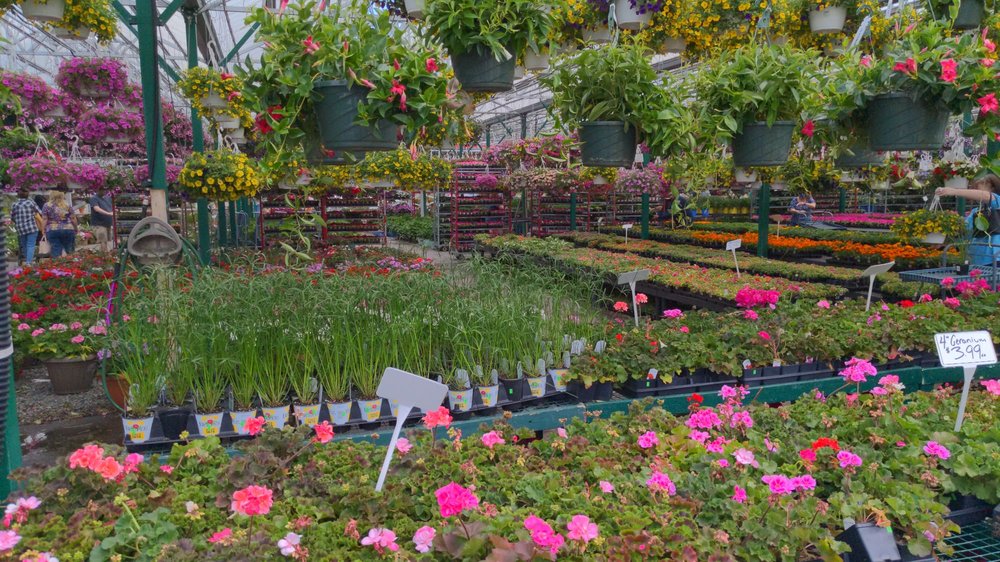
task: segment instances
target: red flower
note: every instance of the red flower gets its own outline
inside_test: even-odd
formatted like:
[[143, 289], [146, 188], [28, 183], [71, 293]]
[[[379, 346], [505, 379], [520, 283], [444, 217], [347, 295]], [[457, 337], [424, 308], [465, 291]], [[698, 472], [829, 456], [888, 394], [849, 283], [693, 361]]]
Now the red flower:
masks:
[[840, 451], [839, 442], [835, 439], [823, 437], [816, 440], [812, 443], [811, 447], [813, 451], [817, 451], [823, 448], [829, 448], [835, 451]]
[[623, 334], [619, 333], [618, 332], [615, 336], [615, 337], [619, 343], [623, 341], [624, 337]]
[[914, 302], [909, 300], [903, 300], [898, 303], [899, 307], [905, 308], [909, 308], [914, 306]]
[[990, 93], [977, 99], [980, 106], [980, 111], [982, 114], [995, 113], [1000, 109], [1000, 105], [994, 93]]
[[263, 134], [268, 134], [274, 130], [274, 129], [270, 121], [277, 122], [283, 119], [283, 114], [279, 112], [284, 108], [280, 105], [274, 105], [267, 108], [265, 112], [259, 113], [255, 120], [255, 127]]
[[700, 395], [697, 393], [693, 393], [692, 395], [688, 397], [687, 401], [691, 403], [695, 403], [699, 404], [703, 403], [704, 398]]
[[804, 124], [801, 131], [803, 135], [812, 138], [814, 134], [815, 128], [813, 120], [807, 120]]
[[910, 74], [915, 74], [917, 70], [916, 64], [914, 58], [908, 58], [905, 63], [900, 62], [895, 64], [893, 70]]
[[426, 71], [430, 73], [436, 72], [438, 70], [438, 66], [434, 58], [427, 58], [425, 65]]
[[302, 41], [306, 54], [313, 54], [320, 49], [320, 44], [314, 41], [311, 35]]
[[952, 59], [945, 59], [940, 62], [941, 68], [941, 74], [940, 76], [942, 81], [952, 83], [957, 79], [957, 63]]

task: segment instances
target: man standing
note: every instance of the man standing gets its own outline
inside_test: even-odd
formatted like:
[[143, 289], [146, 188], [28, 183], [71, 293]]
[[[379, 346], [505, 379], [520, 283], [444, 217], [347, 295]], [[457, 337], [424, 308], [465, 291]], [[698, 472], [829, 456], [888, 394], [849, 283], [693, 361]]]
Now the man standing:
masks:
[[113, 244], [112, 234], [113, 216], [113, 209], [111, 199], [102, 187], [98, 189], [96, 194], [89, 199], [88, 202], [91, 208], [91, 214], [90, 223], [95, 232], [96, 240], [99, 245], [101, 251], [108, 252], [112, 250]]
[[34, 201], [29, 198], [30, 194], [27, 188], [21, 187], [17, 194], [18, 200], [11, 206], [11, 218], [18, 235], [20, 257], [24, 257], [26, 265], [31, 265], [34, 258], [36, 244], [39, 238], [41, 230], [39, 226], [41, 222], [41, 213]]

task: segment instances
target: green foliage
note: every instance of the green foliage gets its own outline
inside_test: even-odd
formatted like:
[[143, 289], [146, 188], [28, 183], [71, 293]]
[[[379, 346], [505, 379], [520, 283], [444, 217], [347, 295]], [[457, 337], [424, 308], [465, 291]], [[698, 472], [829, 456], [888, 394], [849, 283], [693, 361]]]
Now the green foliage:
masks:
[[126, 512], [116, 522], [113, 533], [90, 552], [90, 562], [102, 562], [127, 555], [129, 559], [138, 562], [152, 562], [159, 559], [162, 548], [177, 541], [180, 535], [177, 526], [167, 519], [171, 511], [165, 508], [158, 508], [151, 512], [141, 514], [137, 519], [127, 507]]
[[418, 242], [421, 240], [432, 240], [434, 236], [433, 219], [430, 217], [422, 217], [415, 215], [403, 214], [405, 215], [394, 215], [387, 217], [387, 229], [395, 234], [402, 240], [413, 242]]
[[490, 52], [499, 60], [507, 60], [512, 57], [520, 58], [528, 48], [535, 52], [544, 52], [552, 26], [550, 13], [555, 4], [552, 0], [428, 0], [425, 22], [432, 35], [446, 48], [451, 55], [470, 52]]

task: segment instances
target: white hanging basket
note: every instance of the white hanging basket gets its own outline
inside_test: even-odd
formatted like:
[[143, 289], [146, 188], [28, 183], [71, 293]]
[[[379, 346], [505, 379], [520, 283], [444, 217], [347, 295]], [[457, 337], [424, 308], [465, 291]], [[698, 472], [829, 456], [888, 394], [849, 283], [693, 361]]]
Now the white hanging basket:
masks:
[[61, 118], [67, 116], [65, 109], [61, 104], [57, 104], [56, 106], [48, 110], [44, 114], [44, 116], [50, 118]]
[[529, 49], [525, 52], [524, 59], [524, 68], [529, 71], [543, 71], [547, 69], [549, 65], [549, 54], [538, 54]]
[[878, 181], [871, 182], [871, 189], [875, 191], [888, 191], [890, 187], [888, 180], [882, 180]]
[[392, 180], [385, 178], [374, 180], [370, 180], [365, 183], [366, 187], [377, 189], [387, 189], [395, 187], [395, 184]]
[[609, 183], [606, 177], [605, 177], [601, 175], [598, 175], [593, 178], [592, 183], [593, 181], [593, 185], [606, 185]]
[[947, 179], [944, 183], [944, 187], [948, 188], [959, 189], [967, 189], [969, 185], [969, 179], [962, 177], [956, 177], [958, 176]]
[[246, 142], [245, 130], [241, 128], [230, 130], [225, 132], [224, 135], [225, 136], [234, 142], [239, 143]]
[[739, 183], [754, 183], [757, 179], [757, 172], [751, 172], [744, 168], [738, 167], [734, 171], [735, 181]]
[[609, 43], [611, 39], [611, 33], [608, 27], [603, 25], [595, 29], [582, 29], [582, 37], [585, 42], [599, 44]]
[[78, 190], [83, 188], [85, 186], [81, 183], [76, 181], [67, 181], [66, 184], [67, 189], [72, 190]]
[[216, 118], [216, 122], [219, 128], [229, 130], [236, 129], [240, 128], [240, 118], [227, 115], [221, 115]]
[[223, 109], [228, 107], [228, 102], [214, 91], [208, 94], [201, 99], [201, 104], [204, 109]]
[[80, 97], [94, 99], [103, 99], [109, 97], [109, 91], [90, 85], [84, 85], [79, 87], [78, 93]]
[[70, 30], [59, 27], [54, 27], [51, 31], [52, 35], [60, 39], [73, 40], [86, 40], [91, 34], [91, 30], [88, 28], [77, 28]]
[[516, 66], [515, 69], [514, 74], [514, 78], [515, 80], [519, 80], [525, 77], [526, 71], [524, 67], [522, 66]]
[[134, 137], [124, 134], [116, 133], [118, 134], [110, 134], [104, 137], [103, 141], [107, 143], [118, 144], [124, 144], [128, 143], [132, 141]]
[[686, 49], [686, 40], [680, 37], [669, 37], [664, 40], [663, 46], [666, 53], [683, 53]]
[[425, 12], [425, 0], [404, 0], [404, 3], [408, 17], [412, 19], [423, 19]]
[[636, 9], [632, 7], [630, 0], [618, 0], [615, 4], [615, 15], [618, 26], [623, 29], [630, 30], [638, 30], [649, 23], [652, 16], [651, 12], [640, 14]]
[[865, 180], [865, 178], [860, 173], [851, 171], [853, 172], [842, 172], [840, 178], [840, 183], [857, 183]]
[[832, 6], [822, 10], [811, 10], [809, 13], [809, 21], [811, 31], [816, 34], [835, 33], [842, 31], [846, 21], [846, 8], [839, 6]]
[[926, 234], [922, 239], [922, 242], [929, 244], [942, 244], [946, 241], [946, 237], [943, 233], [936, 232]]
[[22, 13], [26, 19], [41, 22], [49, 22], [62, 20], [65, 12], [65, 0], [49, 0], [43, 3], [35, 0], [23, 0], [21, 4]]

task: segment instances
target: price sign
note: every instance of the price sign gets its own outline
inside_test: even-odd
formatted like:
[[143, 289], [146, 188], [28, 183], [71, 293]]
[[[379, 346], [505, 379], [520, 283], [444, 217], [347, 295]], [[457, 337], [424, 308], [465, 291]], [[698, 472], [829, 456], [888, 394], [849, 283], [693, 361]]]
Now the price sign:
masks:
[[964, 383], [955, 425], [956, 432], [961, 429], [971, 384], [977, 365], [997, 364], [997, 357], [990, 333], [985, 331], [977, 331], [935, 334], [935, 341], [940, 362], [943, 367], [963, 367]]
[[935, 341], [940, 362], [943, 367], [950, 367], [986, 365], [997, 363], [997, 357], [990, 333], [985, 331], [981, 331], [935, 334]]
[[625, 232], [625, 243], [627, 244], [628, 240], [629, 230], [633, 228], [633, 223], [626, 223], [622, 225], [622, 227]]

